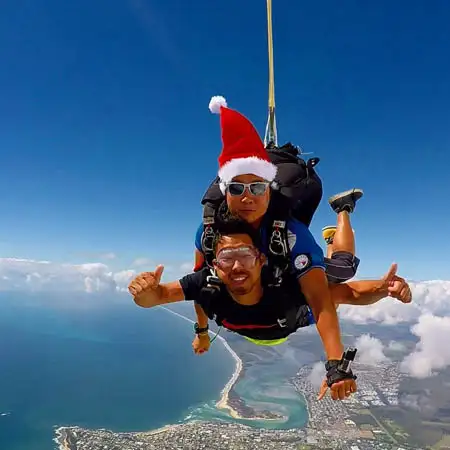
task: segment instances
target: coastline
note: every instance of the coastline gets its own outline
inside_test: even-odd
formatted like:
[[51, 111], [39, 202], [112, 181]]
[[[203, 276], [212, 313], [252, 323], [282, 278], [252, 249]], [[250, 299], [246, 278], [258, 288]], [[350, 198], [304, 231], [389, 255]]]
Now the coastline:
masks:
[[[234, 386], [238, 380], [240, 376], [243, 369], [243, 362], [237, 354], [231, 347], [226, 340], [226, 339], [221, 336], [217, 335], [217, 339], [219, 339], [226, 349], [232, 356], [236, 363], [235, 369], [230, 379], [224, 387], [221, 392], [221, 396], [220, 400], [216, 404], [216, 408], [221, 409], [225, 409], [229, 411], [230, 416], [236, 419], [244, 419], [239, 414], [237, 410], [232, 407], [229, 402], [229, 394], [231, 390]], [[195, 323], [194, 321], [185, 316], [166, 307], [160, 306], [165, 310], [193, 324]], [[209, 330], [210, 335], [216, 336], [216, 333], [211, 330]], [[253, 418], [256, 420], [259, 418]]]
[[[259, 416], [253, 411], [252, 416], [244, 416], [230, 403], [230, 393], [231, 391], [239, 380], [243, 370], [243, 361], [239, 356], [232, 348], [224, 337], [220, 336], [211, 330], [209, 330], [209, 334], [215, 336], [219, 339], [228, 352], [231, 354], [236, 363], [235, 369], [231, 377], [224, 387], [221, 392], [221, 397], [215, 405], [217, 409], [227, 410], [230, 416], [234, 419], [240, 420], [263, 421], [283, 421], [287, 418], [283, 416], [268, 417], [263, 415]], [[196, 322], [166, 307], [160, 306], [165, 310], [193, 324]]]
[[[217, 335], [215, 331], [209, 330], [210, 336], [216, 336], [235, 361], [235, 368], [231, 377], [223, 388], [220, 393], [220, 399], [215, 403], [215, 407], [219, 410], [226, 410], [228, 415], [233, 419], [255, 422], [259, 421], [264, 422], [284, 422], [287, 417], [266, 411], [260, 413], [247, 405], [245, 403], [233, 389], [238, 382], [244, 371], [244, 362], [224, 337]], [[76, 450], [77, 446], [76, 441], [82, 437], [78, 434], [84, 430], [77, 426], [66, 426], [62, 425], [55, 429], [55, 437], [53, 440], [57, 445], [59, 450]], [[170, 424], [154, 429], [131, 433], [139, 438], [143, 438], [154, 435], [175, 432], [185, 426], [198, 421], [198, 420], [189, 420], [189, 423], [184, 423]], [[177, 312], [163, 306], [160, 307], [192, 324], [196, 323], [193, 320]], [[305, 399], [308, 421], [311, 415], [306, 397]], [[98, 430], [96, 431], [109, 432], [108, 430]], [[229, 421], [229, 427], [233, 423]]]
[[229, 402], [229, 394], [231, 390], [238, 381], [240, 376], [243, 369], [243, 362], [242, 360], [223, 337], [217, 336], [225, 347], [230, 353], [236, 362], [235, 370], [232, 376], [223, 389], [221, 393], [221, 398], [216, 404], [216, 408], [221, 409], [225, 409], [229, 411], [230, 416], [236, 419], [242, 419], [237, 410], [232, 407]]
[[69, 439], [69, 436], [66, 430], [70, 429], [70, 427], [60, 427], [55, 430], [55, 434], [56, 436], [53, 440], [58, 446], [59, 450], [76, 450], [76, 447], [72, 446]]

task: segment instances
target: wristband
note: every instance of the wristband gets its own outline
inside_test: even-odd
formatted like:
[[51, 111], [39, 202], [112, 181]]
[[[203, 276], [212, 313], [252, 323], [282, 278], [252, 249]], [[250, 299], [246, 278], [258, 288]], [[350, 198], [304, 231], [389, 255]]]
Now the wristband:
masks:
[[198, 334], [203, 334], [209, 330], [209, 325], [206, 325], [206, 327], [200, 328], [198, 323], [195, 323], [194, 326], [194, 330], [195, 334], [200, 335]]

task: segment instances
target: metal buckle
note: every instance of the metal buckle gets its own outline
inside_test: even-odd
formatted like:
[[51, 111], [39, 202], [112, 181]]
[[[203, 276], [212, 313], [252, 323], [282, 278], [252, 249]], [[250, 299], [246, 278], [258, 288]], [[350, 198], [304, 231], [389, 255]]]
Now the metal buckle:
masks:
[[206, 277], [207, 287], [213, 288], [214, 289], [218, 291], [220, 291], [221, 285], [222, 287], [222, 282], [218, 276], [216, 275], [214, 270], [210, 270], [211, 274]]
[[[286, 248], [284, 240], [281, 233], [278, 229], [274, 229], [271, 236], [269, 246], [270, 251], [275, 255], [279, 256], [286, 255]], [[274, 246], [279, 246], [276, 250]]]
[[207, 226], [203, 233], [202, 244], [204, 251], [213, 251], [213, 246], [215, 234], [211, 227]]

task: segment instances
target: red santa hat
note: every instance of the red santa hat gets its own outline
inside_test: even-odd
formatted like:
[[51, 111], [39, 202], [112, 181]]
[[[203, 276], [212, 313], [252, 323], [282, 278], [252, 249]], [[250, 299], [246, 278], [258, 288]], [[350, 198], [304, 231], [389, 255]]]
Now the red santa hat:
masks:
[[234, 177], [246, 174], [253, 174], [262, 178], [270, 182], [273, 182], [277, 173], [277, 166], [271, 163], [267, 152], [261, 139], [252, 123], [244, 116], [238, 112], [227, 107], [227, 103], [224, 97], [220, 96], [213, 96], [209, 104], [209, 108], [212, 113], [220, 114], [220, 119], [222, 139], [222, 151], [218, 159], [219, 165], [218, 175], [220, 179], [220, 188], [224, 194], [227, 183], [231, 182]]

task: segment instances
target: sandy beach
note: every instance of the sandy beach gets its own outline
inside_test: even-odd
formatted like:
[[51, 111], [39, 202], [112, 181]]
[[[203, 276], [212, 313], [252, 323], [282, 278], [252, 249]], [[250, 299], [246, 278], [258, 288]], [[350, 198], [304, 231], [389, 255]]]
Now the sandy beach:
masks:
[[[221, 398], [216, 404], [216, 408], [221, 409], [228, 410], [231, 417], [235, 419], [256, 420], [272, 421], [273, 420], [279, 421], [280, 418], [276, 419], [261, 417], [242, 417], [239, 413], [229, 402], [229, 394], [238, 380], [243, 368], [243, 361], [222, 336], [217, 335], [217, 339], [219, 339], [235, 360], [236, 364], [234, 372], [232, 376], [223, 389], [221, 393]], [[165, 310], [193, 324], [196, 322], [180, 314], [165, 307], [161, 306]], [[209, 333], [215, 337], [216, 333], [210, 330]]]
[[59, 444], [59, 450], [71, 450], [71, 447], [67, 439], [67, 434], [64, 427], [61, 427], [55, 430], [56, 437], [54, 438], [54, 442], [58, 444]]
[[[237, 354], [230, 346], [226, 340], [222, 336], [217, 336], [217, 340], [218, 338], [230, 353], [236, 362], [235, 370], [232, 376], [225, 386], [222, 391], [220, 400], [216, 404], [217, 409], [224, 409], [228, 410], [230, 414], [233, 418], [240, 419], [242, 418], [236, 410], [230, 405], [228, 401], [229, 393], [239, 378], [241, 372], [243, 367], [243, 363]], [[161, 306], [165, 310], [193, 324], [196, 322], [168, 308]], [[209, 333], [215, 337], [216, 333], [210, 330]]]
[[[234, 372], [229, 380], [221, 391], [221, 397], [216, 404], [216, 408], [220, 409], [227, 410], [232, 418], [236, 419], [255, 420], [261, 420], [268, 421], [281, 419], [275, 419], [260, 417], [242, 417], [236, 409], [229, 403], [229, 396], [230, 392], [238, 381], [243, 369], [243, 361], [223, 337], [217, 336], [218, 339], [232, 356], [236, 363]], [[72, 450], [72, 447], [68, 438], [68, 434], [66, 430], [78, 427], [67, 427], [61, 426], [55, 430], [56, 437], [53, 439], [58, 445], [60, 450]], [[146, 435], [163, 433], [181, 426], [181, 424], [174, 424], [170, 425], [167, 425], [160, 428], [142, 432]], [[196, 322], [174, 311], [162, 306], [163, 309], [193, 324]], [[210, 331], [211, 336], [215, 336], [216, 332]]]
[[222, 395], [220, 400], [216, 403], [216, 407], [220, 409], [227, 409], [232, 417], [238, 419], [242, 418], [239, 414], [228, 402], [229, 398], [229, 394], [231, 390], [235, 384], [238, 380], [240, 375], [243, 368], [243, 362], [236, 353], [229, 345], [227, 341], [223, 337], [217, 336], [221, 341], [225, 347], [230, 353], [236, 361], [236, 365], [235, 370], [232, 376], [223, 389], [221, 393]]

